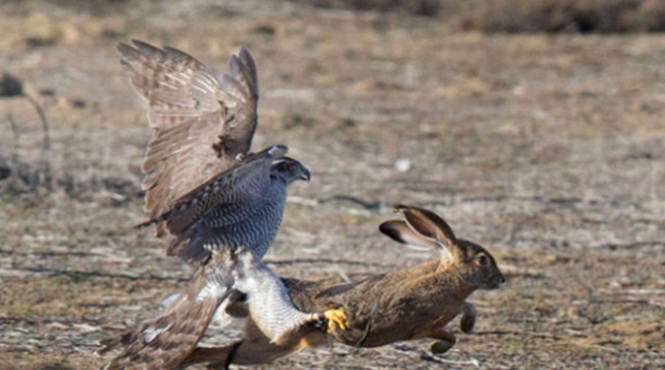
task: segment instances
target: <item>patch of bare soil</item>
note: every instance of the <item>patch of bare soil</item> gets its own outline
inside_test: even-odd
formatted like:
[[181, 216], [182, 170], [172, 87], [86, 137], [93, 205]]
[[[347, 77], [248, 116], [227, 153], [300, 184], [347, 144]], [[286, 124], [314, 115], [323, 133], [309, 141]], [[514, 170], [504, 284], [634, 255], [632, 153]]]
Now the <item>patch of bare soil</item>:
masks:
[[[111, 12], [75, 7], [66, 1], [0, 3], [0, 69], [22, 82], [22, 93], [0, 98], [0, 362], [7, 368], [92, 368], [104, 362], [94, 355], [100, 339], [114, 335], [105, 327], [130, 325], [157, 313], [161, 300], [182, 287], [192, 271], [177, 260], [166, 257], [158, 240], [131, 227], [141, 221], [140, 164], [149, 135], [142, 106], [121, 74], [113, 44], [135, 38], [185, 49], [221, 73], [230, 54], [245, 44], [257, 59], [261, 84], [260, 125], [254, 148], [282, 142], [313, 172], [312, 183], [293, 186], [283, 227], [267, 259], [281, 276], [334, 280], [345, 274], [353, 279], [432, 259], [431, 253], [406, 249], [377, 234], [378, 223], [393, 216], [390, 205], [400, 202], [429, 207], [446, 218], [458, 234], [489, 248], [510, 282], [499, 291], [473, 293], [479, 316], [475, 333], [463, 335], [452, 322], [459, 343], [445, 356], [432, 356], [426, 340], [360, 350], [342, 346], [306, 351], [279, 361], [276, 366], [287, 368], [428, 368], [433, 366], [499, 368], [657, 368], [665, 366], [665, 340], [661, 318], [665, 317], [665, 136], [665, 37], [659, 35], [597, 36], [497, 35], [452, 32], [437, 19], [392, 13], [351, 12], [311, 7], [292, 2], [246, 1], [116, 2]], [[219, 343], [228, 339], [213, 332], [205, 341]]]

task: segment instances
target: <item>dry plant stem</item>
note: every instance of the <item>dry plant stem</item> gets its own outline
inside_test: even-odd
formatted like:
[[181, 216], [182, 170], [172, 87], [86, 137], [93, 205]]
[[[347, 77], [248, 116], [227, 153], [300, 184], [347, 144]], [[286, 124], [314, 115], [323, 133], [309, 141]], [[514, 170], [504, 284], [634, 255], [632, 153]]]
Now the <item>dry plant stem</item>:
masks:
[[18, 152], [19, 148], [20, 132], [19, 134], [18, 126], [12, 114], [7, 114], [6, 118], [10, 124], [13, 136], [13, 142], [11, 160], [12, 165], [14, 170], [11, 177], [16, 176], [16, 172], [15, 172], [18, 167], [19, 161], [19, 156]]
[[43, 134], [43, 140], [41, 158], [42, 166], [41, 181], [49, 191], [52, 187], [52, 181], [50, 161], [50, 151], [51, 147], [50, 138], [50, 124], [43, 109], [36, 99], [35, 99], [29, 95], [25, 95], [26, 99], [32, 104], [39, 116]]
[[20, 135], [19, 133], [17, 124], [14, 118], [11, 114], [7, 114], [6, 119], [9, 123], [13, 136], [13, 140], [12, 151], [9, 168], [10, 172], [9, 176], [0, 189], [0, 193], [4, 193], [16, 180], [18, 174], [17, 173], [19, 166], [19, 158], [18, 154], [19, 144], [19, 139]]

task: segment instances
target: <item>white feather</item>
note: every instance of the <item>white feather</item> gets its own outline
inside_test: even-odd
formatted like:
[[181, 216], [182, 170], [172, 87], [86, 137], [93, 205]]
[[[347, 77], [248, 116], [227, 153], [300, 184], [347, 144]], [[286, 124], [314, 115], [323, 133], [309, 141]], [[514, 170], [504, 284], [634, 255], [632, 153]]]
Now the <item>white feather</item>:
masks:
[[168, 308], [173, 305], [174, 302], [179, 298], [181, 294], [179, 293], [175, 293], [164, 299], [161, 303], [162, 307], [167, 308]]
[[160, 328], [156, 328], [150, 327], [145, 330], [144, 331], [144, 339], [146, 343], [149, 343], [153, 341], [157, 336], [166, 331], [172, 326], [172, 323], [169, 323], [166, 327]]
[[221, 296], [227, 292], [227, 287], [220, 282], [215, 279], [210, 279], [199, 293], [195, 299], [199, 302], [204, 301], [211, 298], [216, 298]]

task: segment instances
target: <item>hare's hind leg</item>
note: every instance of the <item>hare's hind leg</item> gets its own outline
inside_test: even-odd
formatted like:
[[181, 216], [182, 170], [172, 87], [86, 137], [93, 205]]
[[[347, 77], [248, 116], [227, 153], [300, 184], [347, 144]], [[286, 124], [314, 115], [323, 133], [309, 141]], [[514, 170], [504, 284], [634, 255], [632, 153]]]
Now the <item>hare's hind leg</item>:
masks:
[[439, 340], [435, 342], [430, 346], [430, 350], [435, 354], [441, 354], [446, 352], [456, 344], [456, 339], [454, 335], [444, 330], [443, 327], [434, 327], [418, 333], [410, 338], [413, 340], [418, 339], [430, 338], [435, 339]]
[[442, 328], [430, 330], [428, 338], [438, 339], [438, 341], [434, 342], [430, 347], [431, 352], [435, 354], [442, 354], [446, 352], [452, 348], [456, 342], [456, 339], [454, 335], [446, 331]]
[[180, 364], [179, 369], [183, 369], [194, 364], [207, 363], [209, 368], [218, 368], [222, 369], [227, 367], [229, 360], [229, 356], [237, 345], [242, 342], [238, 342], [234, 344], [224, 347], [198, 347]]

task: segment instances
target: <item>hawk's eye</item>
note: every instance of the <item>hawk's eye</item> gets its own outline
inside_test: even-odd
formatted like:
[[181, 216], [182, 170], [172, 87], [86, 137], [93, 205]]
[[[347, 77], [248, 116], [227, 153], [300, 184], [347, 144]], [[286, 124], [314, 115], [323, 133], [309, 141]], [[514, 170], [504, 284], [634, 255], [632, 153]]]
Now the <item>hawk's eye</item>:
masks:
[[290, 170], [293, 166], [293, 162], [289, 161], [280, 161], [277, 167], [279, 170], [280, 171], [285, 172]]
[[482, 266], [485, 266], [489, 264], [489, 258], [487, 255], [480, 253], [477, 257], [477, 263]]

